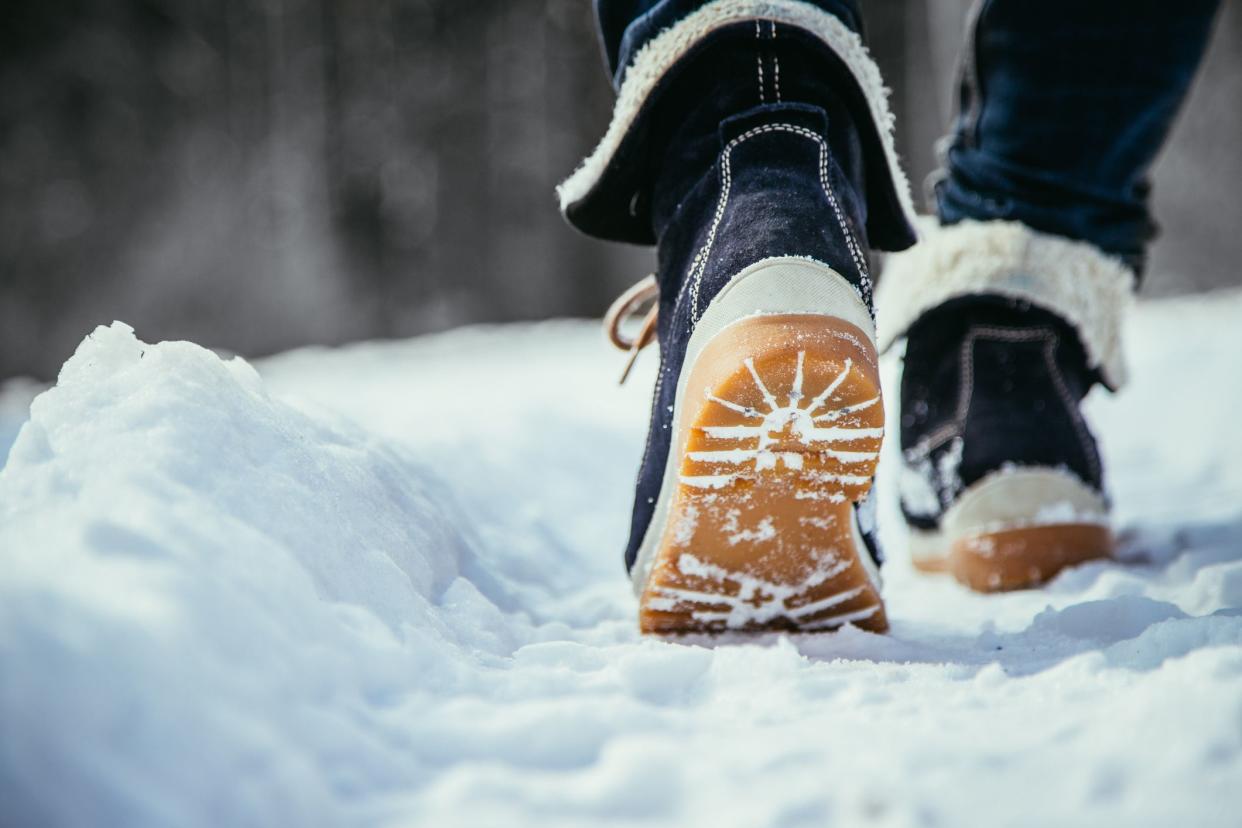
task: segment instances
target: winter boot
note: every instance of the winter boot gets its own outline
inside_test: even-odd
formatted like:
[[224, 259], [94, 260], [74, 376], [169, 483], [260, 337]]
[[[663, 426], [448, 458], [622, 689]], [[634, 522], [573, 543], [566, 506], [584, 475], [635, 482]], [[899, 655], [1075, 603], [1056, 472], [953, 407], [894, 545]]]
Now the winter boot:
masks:
[[1133, 274], [1123, 265], [1085, 244], [1040, 234], [1014, 222], [965, 222], [934, 230], [912, 251], [892, 257], [883, 275], [880, 302], [885, 344], [904, 335], [906, 344], [900, 393], [902, 468], [900, 483], [901, 505], [909, 530], [912, 561], [923, 571], [947, 571], [974, 590], [995, 591], [1042, 584], [1066, 566], [1109, 555], [1112, 545], [1100, 454], [1079, 406], [1095, 381], [1116, 389], [1124, 379], [1119, 324], [1132, 292]]
[[895, 250], [913, 242], [904, 177], [896, 166], [879, 75], [855, 34], [826, 12], [795, 2], [711, 2], [649, 42], [626, 73], [612, 124], [599, 148], [560, 190], [566, 215], [578, 228], [609, 238], [658, 244], [658, 272], [615, 305], [608, 318], [615, 342], [629, 346], [618, 325], [648, 295], [657, 301], [633, 347], [657, 338], [661, 359], [647, 443], [639, 474], [626, 560], [640, 603], [640, 628], [653, 633], [831, 629], [849, 622], [875, 631], [885, 630], [868, 493], [879, 452], [883, 423], [867, 258], [869, 238]]

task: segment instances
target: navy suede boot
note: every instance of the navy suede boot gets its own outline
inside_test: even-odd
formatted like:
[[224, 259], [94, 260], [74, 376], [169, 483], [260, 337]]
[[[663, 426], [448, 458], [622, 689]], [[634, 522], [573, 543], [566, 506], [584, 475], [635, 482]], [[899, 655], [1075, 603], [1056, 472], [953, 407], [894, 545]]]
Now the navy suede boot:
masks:
[[930, 231], [915, 250], [893, 257], [883, 276], [881, 318], [887, 339], [907, 337], [901, 385], [902, 509], [909, 531], [913, 564], [926, 571], [947, 571], [975, 590], [990, 591], [1039, 585], [1068, 565], [1108, 555], [1112, 546], [1101, 458], [1079, 405], [1096, 381], [1116, 388], [1124, 379], [1120, 348], [1120, 322], [1134, 280], [1128, 268], [1085, 244], [1037, 233], [1015, 222], [966, 222]]
[[822, 12], [815, 30], [794, 28], [769, 19], [727, 20], [695, 39], [673, 27], [644, 51], [661, 56], [661, 37], [681, 47], [659, 71], [635, 65], [632, 76], [648, 80], [658, 75], [637, 115], [626, 115], [624, 83], [617, 108], [626, 133], [598, 164], [592, 159], [561, 189], [567, 215], [578, 227], [607, 237], [657, 241], [659, 269], [649, 291], [631, 292], [609, 315], [614, 328], [631, 305], [648, 293], [659, 294], [653, 319], [661, 359], [646, 450], [640, 468], [626, 560], [640, 601], [640, 628], [651, 633], [773, 629], [824, 630], [851, 623], [877, 631], [887, 627], [880, 595], [869, 491], [884, 431], [868, 267], [869, 236], [894, 249], [913, 242], [903, 180], [893, 161], [878, 76], [854, 34]]

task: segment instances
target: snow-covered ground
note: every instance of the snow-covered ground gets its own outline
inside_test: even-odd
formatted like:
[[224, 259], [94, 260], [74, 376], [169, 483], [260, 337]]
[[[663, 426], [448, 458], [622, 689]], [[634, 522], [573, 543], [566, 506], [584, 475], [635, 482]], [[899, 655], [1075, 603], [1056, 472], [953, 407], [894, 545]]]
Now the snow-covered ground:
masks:
[[[290, 353], [249, 366], [183, 342], [144, 346], [121, 324], [95, 331], [66, 365], [56, 387], [38, 397], [0, 475], [0, 826], [651, 825], [1238, 825], [1242, 808], [1242, 322], [1242, 293], [1141, 305], [1129, 333], [1135, 381], [1121, 396], [1092, 398], [1125, 536], [1122, 560], [1070, 570], [1044, 590], [984, 597], [910, 569], [886, 498], [888, 637], [864, 633], [677, 643], [640, 639], [620, 562], [654, 359], [621, 391], [614, 384], [621, 363], [592, 325], [569, 322], [466, 330], [427, 339]], [[26, 413], [31, 387], [11, 384], [0, 398], [0, 456]]]

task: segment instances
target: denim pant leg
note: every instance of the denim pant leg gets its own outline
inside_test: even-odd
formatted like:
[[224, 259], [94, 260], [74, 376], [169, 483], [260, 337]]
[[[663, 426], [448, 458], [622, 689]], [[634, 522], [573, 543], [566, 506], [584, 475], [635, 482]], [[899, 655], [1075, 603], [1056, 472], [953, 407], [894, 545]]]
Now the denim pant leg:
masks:
[[[630, 63], [635, 53], [652, 37], [707, 3], [707, 0], [594, 0], [597, 22], [605, 56], [614, 85], [619, 87], [625, 69]], [[821, 8], [836, 16], [856, 32], [862, 33], [862, 22], [857, 0], [807, 0], [808, 4]]]
[[959, 116], [945, 157], [946, 171], [935, 187], [938, 212], [944, 225], [964, 220], [1015, 219], [1036, 230], [1091, 243], [1141, 272], [1147, 244], [1157, 231], [1148, 206], [1150, 166], [1163, 143], [1204, 52], [1218, 0], [1087, 2], [1080, 0], [980, 0], [973, 9], [962, 66]]

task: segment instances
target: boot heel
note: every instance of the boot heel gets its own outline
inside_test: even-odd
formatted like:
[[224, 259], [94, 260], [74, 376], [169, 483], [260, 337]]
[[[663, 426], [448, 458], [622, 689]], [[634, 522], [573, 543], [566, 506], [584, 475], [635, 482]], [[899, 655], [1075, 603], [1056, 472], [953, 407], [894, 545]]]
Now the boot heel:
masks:
[[952, 542], [948, 558], [948, 569], [959, 582], [978, 592], [993, 592], [1034, 587], [1048, 581], [1066, 567], [1092, 560], [1111, 556], [1113, 543], [1111, 533], [1107, 527], [1085, 522], [1022, 527], [977, 533], [957, 538]]
[[1105, 499], [1070, 474], [1051, 468], [1021, 468], [992, 474], [967, 489], [941, 519], [941, 529], [912, 536], [911, 552], [914, 565], [925, 572], [948, 572], [966, 586], [981, 593], [1035, 587], [1051, 579], [1064, 568], [1093, 559], [1111, 557], [1114, 544]]
[[640, 625], [644, 632], [669, 633], [775, 630], [816, 631], [851, 623], [879, 633], [888, 628], [876, 574], [857, 527], [853, 504], [867, 497], [878, 460], [884, 421], [875, 348], [870, 337], [854, 325], [834, 316], [798, 313], [750, 316], [725, 327], [706, 344], [689, 373], [673, 447], [678, 484], [641, 598]]

